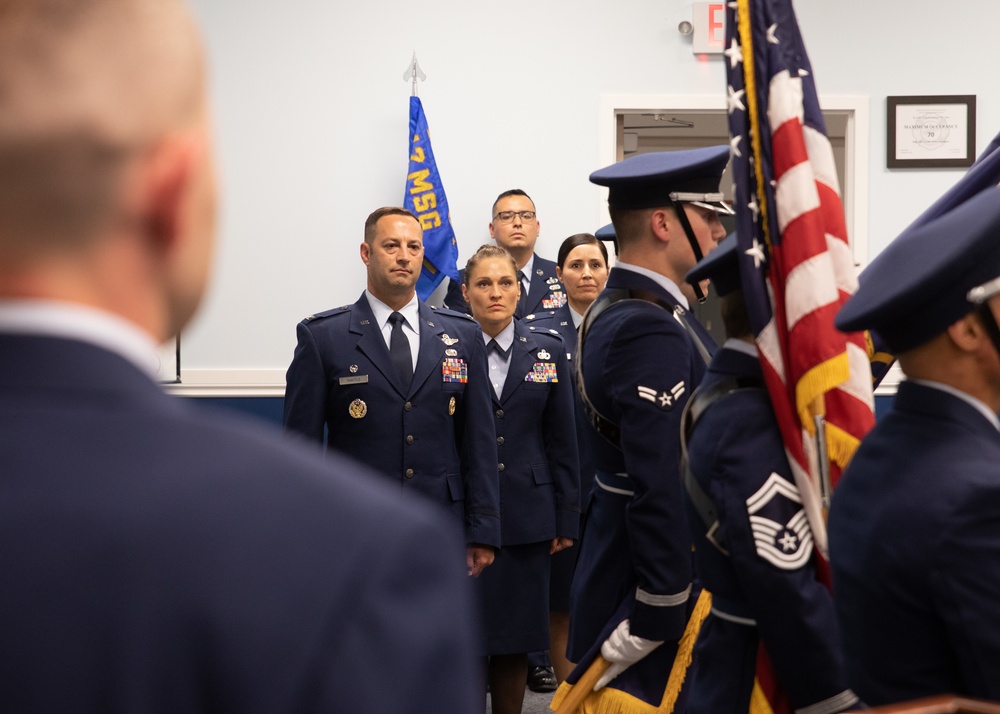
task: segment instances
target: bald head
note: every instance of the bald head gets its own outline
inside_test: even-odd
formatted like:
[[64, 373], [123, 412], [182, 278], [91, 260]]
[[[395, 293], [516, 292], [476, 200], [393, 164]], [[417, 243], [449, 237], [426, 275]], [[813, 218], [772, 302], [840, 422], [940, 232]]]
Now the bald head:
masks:
[[195, 28], [183, 4], [174, 0], [0, 0], [0, 250], [24, 252], [30, 236], [32, 245], [90, 237], [119, 210], [126, 167], [135, 156], [165, 136], [195, 123], [202, 109], [203, 83], [201, 50]]

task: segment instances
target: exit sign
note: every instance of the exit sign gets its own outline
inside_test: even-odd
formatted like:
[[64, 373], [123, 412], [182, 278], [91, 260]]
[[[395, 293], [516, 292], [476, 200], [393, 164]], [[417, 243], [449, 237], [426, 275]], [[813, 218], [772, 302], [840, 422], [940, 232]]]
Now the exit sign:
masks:
[[695, 54], [721, 54], [725, 49], [726, 27], [726, 2], [694, 2], [692, 8], [693, 16], [692, 23], [694, 30], [692, 47]]

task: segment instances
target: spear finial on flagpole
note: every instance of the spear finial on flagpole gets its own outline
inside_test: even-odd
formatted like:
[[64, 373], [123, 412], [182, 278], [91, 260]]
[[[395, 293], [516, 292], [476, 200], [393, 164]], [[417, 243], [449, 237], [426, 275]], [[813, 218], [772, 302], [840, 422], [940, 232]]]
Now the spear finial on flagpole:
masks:
[[420, 68], [415, 51], [414, 51], [412, 59], [403, 76], [404, 81], [412, 81], [412, 96], [417, 96], [417, 81], [418, 79], [422, 81], [426, 80], [426, 75]]

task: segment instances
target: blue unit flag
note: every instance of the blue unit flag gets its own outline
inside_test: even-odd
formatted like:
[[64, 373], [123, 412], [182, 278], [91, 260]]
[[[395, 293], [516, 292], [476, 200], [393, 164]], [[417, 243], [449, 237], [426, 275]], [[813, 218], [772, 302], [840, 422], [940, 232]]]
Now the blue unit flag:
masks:
[[423, 265], [416, 289], [420, 300], [426, 300], [446, 276], [458, 281], [457, 259], [458, 255], [457, 243], [451, 223], [448, 202], [440, 178], [430, 141], [426, 117], [419, 97], [411, 96], [409, 122], [409, 161], [403, 205], [417, 216], [423, 229], [423, 239], [425, 252]]

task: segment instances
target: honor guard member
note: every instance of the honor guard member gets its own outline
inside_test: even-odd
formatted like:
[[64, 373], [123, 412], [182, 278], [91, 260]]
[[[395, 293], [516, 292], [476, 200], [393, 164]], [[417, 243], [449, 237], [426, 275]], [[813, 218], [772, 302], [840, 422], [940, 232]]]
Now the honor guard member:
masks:
[[789, 464], [764, 381], [741, 287], [736, 235], [729, 236], [686, 276], [691, 285], [709, 279], [715, 293], [722, 298], [721, 313], [727, 338], [685, 408], [686, 468], [684, 475], [688, 520], [695, 546], [695, 569], [702, 586], [712, 594], [712, 609], [699, 634], [687, 708], [688, 714], [715, 714], [719, 712], [749, 712], [760, 648], [766, 652], [773, 679], [795, 712], [830, 714], [857, 707], [858, 699], [847, 686], [833, 602], [828, 588], [818, 581], [812, 535]]
[[179, 333], [195, 312], [207, 286], [215, 235], [216, 191], [203, 50], [189, 9], [173, 0], [7, 0], [0, 5], [0, 593], [0, 711], [147, 714], [253, 714], [470, 712], [483, 705], [474, 667], [472, 605], [461, 561], [463, 543], [434, 507], [407, 500], [350, 458], [318, 455], [259, 423], [207, 411], [165, 392], [156, 379], [157, 345]]
[[835, 599], [851, 686], [870, 706], [947, 693], [1000, 701], [1000, 610], [997, 606], [1000, 578], [1000, 437], [1000, 329], [1000, 190], [991, 187], [936, 220], [905, 232], [876, 257], [860, 277], [860, 288], [839, 311], [835, 324], [844, 331], [873, 330], [888, 344], [906, 375], [889, 410], [864, 439], [834, 492], [829, 522], [829, 537]]
[[493, 548], [500, 545], [499, 488], [491, 400], [481, 329], [470, 317], [445, 310], [433, 310], [417, 299], [415, 289], [423, 258], [422, 229], [413, 214], [403, 208], [385, 207], [375, 210], [367, 219], [360, 255], [367, 268], [368, 287], [356, 303], [305, 318], [297, 327], [297, 346], [286, 376], [285, 427], [365, 463], [407, 491], [421, 494], [448, 509], [465, 528], [469, 575], [477, 576], [493, 560]]
[[[516, 307], [515, 316], [520, 319], [531, 313], [557, 309], [566, 303], [567, 297], [557, 276], [555, 263], [537, 255], [534, 250], [540, 231], [540, 223], [533, 200], [521, 189], [510, 189], [500, 194], [493, 204], [489, 229], [490, 237], [514, 257], [518, 270], [518, 277], [521, 288], [521, 296]], [[462, 294], [460, 285], [465, 277], [461, 270], [459, 284], [451, 284], [445, 301], [449, 308], [472, 314]]]
[[554, 332], [531, 331], [512, 315], [520, 292], [513, 257], [499, 246], [484, 245], [470, 258], [466, 267], [464, 293], [482, 330], [488, 351], [501, 489], [502, 545], [494, 562], [474, 586], [482, 605], [492, 707], [494, 714], [516, 714], [521, 711], [528, 672], [528, 652], [543, 652], [549, 645], [549, 589], [551, 556], [573, 545], [579, 534], [580, 518], [579, 478], [573, 404], [573, 383], [561, 338]]
[[[566, 291], [568, 300], [560, 309], [527, 315], [525, 321], [530, 331], [541, 332], [548, 330], [556, 331], [563, 341], [567, 358], [573, 372], [578, 337], [577, 330], [585, 312], [596, 299], [606, 284], [609, 270], [607, 248], [593, 234], [581, 233], [566, 238], [558, 251], [557, 274]], [[550, 603], [550, 655], [558, 682], [564, 681], [574, 667], [566, 657], [569, 622], [570, 588], [580, 548], [570, 548], [553, 555], [551, 562]], [[579, 454], [581, 507], [585, 510], [589, 502], [596, 472], [590, 442], [591, 436], [578, 391], [574, 386], [574, 411], [577, 433], [577, 450]], [[581, 534], [583, 529], [583, 520], [581, 516]]]
[[679, 640], [693, 606], [691, 540], [684, 514], [679, 471], [681, 411], [692, 390], [700, 381], [716, 344], [687, 310], [695, 294], [684, 282], [684, 276], [725, 234], [718, 213], [730, 213], [717, 189], [729, 156], [728, 146], [640, 155], [592, 173], [591, 182], [609, 187], [609, 206], [619, 245], [619, 261], [610, 272], [606, 289], [588, 311], [581, 328], [578, 350], [579, 387], [592, 425], [597, 477], [572, 589], [569, 657], [580, 664], [569, 683], [597, 653], [613, 663], [598, 687], [617, 677], [604, 701], [611, 712], [618, 697], [626, 710], [637, 701], [660, 705]]

